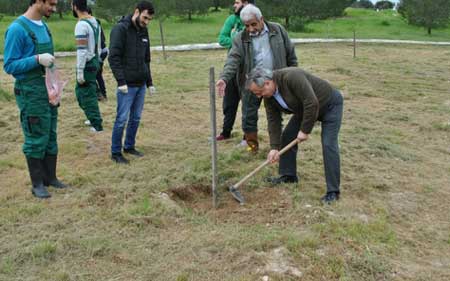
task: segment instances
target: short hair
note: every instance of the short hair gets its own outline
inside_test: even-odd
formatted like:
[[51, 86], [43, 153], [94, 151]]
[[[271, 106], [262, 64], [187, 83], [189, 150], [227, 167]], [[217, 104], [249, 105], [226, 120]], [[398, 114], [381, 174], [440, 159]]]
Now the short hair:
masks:
[[252, 83], [255, 83], [258, 87], [262, 87], [264, 86], [264, 82], [268, 80], [273, 80], [273, 73], [271, 70], [264, 68], [260, 67], [256, 67], [247, 74], [247, 80], [246, 78], [245, 89], [249, 89]]
[[77, 7], [78, 10], [82, 12], [88, 12], [88, 9], [87, 0], [72, 0], [72, 4]]
[[142, 12], [146, 10], [148, 11], [148, 14], [152, 15], [156, 12], [155, 11], [154, 7], [152, 3], [148, 1], [141, 1], [136, 5], [135, 9], [138, 9], [139, 12]]
[[[37, 0], [30, 0], [29, 6], [31, 6], [36, 3]], [[46, 2], [46, 0], [43, 0], [43, 2]]]
[[243, 0], [243, 2], [248, 2], [248, 4], [251, 4], [256, 5], [255, 2], [257, 1], [253, 0]]
[[260, 20], [262, 18], [262, 14], [259, 8], [252, 4], [248, 4], [241, 10], [240, 17], [243, 22], [246, 22], [254, 18], [255, 18], [258, 20]]

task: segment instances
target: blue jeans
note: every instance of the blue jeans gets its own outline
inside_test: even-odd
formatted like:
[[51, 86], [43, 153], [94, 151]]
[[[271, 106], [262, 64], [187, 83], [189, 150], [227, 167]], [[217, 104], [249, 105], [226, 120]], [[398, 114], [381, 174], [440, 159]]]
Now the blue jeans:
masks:
[[[340, 92], [334, 89], [332, 96], [325, 109], [323, 114], [319, 117], [321, 122], [322, 128], [321, 137], [324, 167], [327, 187], [327, 193], [332, 192], [340, 192], [340, 157], [338, 140], [338, 136], [341, 125], [343, 112], [343, 98]], [[296, 145], [280, 157], [279, 174], [282, 175], [296, 176], [297, 170], [296, 160], [297, 156], [298, 146]], [[301, 116], [294, 115], [287, 124], [282, 134], [281, 143], [282, 147], [284, 147], [297, 137], [298, 132], [299, 132], [302, 120]]]
[[124, 148], [127, 149], [134, 148], [137, 131], [140, 121], [143, 108], [146, 89], [145, 85], [138, 87], [128, 87], [128, 93], [125, 94], [117, 90], [117, 113], [112, 134], [112, 140], [111, 153], [121, 153], [122, 149], [122, 139], [125, 126], [128, 120]]

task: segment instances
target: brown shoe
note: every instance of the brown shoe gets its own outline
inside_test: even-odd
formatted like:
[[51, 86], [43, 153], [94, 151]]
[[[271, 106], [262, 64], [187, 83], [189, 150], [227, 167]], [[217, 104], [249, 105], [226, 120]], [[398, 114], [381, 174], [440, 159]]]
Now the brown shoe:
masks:
[[247, 141], [248, 149], [249, 151], [253, 153], [257, 153], [259, 148], [258, 137], [257, 132], [253, 132], [251, 133], [245, 133], [245, 140]]

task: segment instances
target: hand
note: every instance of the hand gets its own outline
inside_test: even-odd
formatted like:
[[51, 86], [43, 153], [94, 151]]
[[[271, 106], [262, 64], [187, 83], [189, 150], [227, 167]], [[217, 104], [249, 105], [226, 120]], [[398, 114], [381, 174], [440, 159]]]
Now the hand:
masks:
[[79, 85], [81, 85], [85, 84], [86, 80], [85, 82], [84, 75], [84, 70], [78, 70], [77, 73], [77, 81]]
[[125, 85], [119, 86], [118, 87], [119, 92], [121, 92], [123, 94], [127, 94], [128, 92], [128, 88], [126, 84]]
[[307, 140], [309, 136], [309, 134], [306, 134], [301, 131], [300, 130], [297, 136], [297, 138], [299, 142], [300, 143]]
[[38, 63], [45, 67], [49, 67], [53, 65], [55, 58], [54, 56], [48, 53], [43, 53], [45, 54], [41, 54], [37, 55], [37, 57]]
[[274, 163], [278, 162], [280, 157], [279, 156], [279, 152], [280, 151], [272, 149], [274, 150], [270, 150], [270, 151], [267, 156], [267, 160], [271, 163], [273, 164]]
[[148, 89], [148, 93], [150, 96], [154, 96], [152, 95], [156, 94], [156, 87], [152, 86], [149, 86]]
[[220, 79], [216, 82], [216, 89], [218, 93], [218, 94], [220, 97], [224, 97], [225, 95], [226, 82], [224, 80]]

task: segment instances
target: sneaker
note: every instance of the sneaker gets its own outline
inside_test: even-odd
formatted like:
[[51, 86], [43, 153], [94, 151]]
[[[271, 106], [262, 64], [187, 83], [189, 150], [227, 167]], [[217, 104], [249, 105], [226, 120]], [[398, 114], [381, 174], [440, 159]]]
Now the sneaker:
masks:
[[230, 136], [227, 136], [222, 133], [216, 137], [217, 142], [218, 141], [222, 141], [225, 140], [230, 139]]
[[114, 161], [119, 164], [129, 164], [129, 160], [126, 159], [122, 154], [123, 153], [112, 153], [111, 158]]
[[91, 126], [91, 122], [88, 120], [86, 120], [85, 122], [84, 120], [84, 124], [88, 126]]
[[138, 151], [134, 148], [128, 148], [130, 149], [125, 149], [123, 150], [124, 152], [125, 153], [133, 155], [137, 157], [143, 157], [144, 155], [143, 153]]
[[273, 185], [277, 185], [285, 183], [296, 183], [298, 182], [298, 178], [297, 176], [281, 175], [283, 176], [275, 177], [270, 177], [266, 178], [266, 182], [267, 182]]
[[248, 147], [247, 141], [244, 139], [236, 146], [241, 147]]
[[330, 204], [334, 202], [339, 200], [340, 194], [341, 193], [335, 192], [330, 192], [321, 198], [322, 203], [326, 204]]
[[101, 133], [102, 131], [103, 130], [98, 130], [93, 127], [90, 127], [90, 131], [94, 133]]

